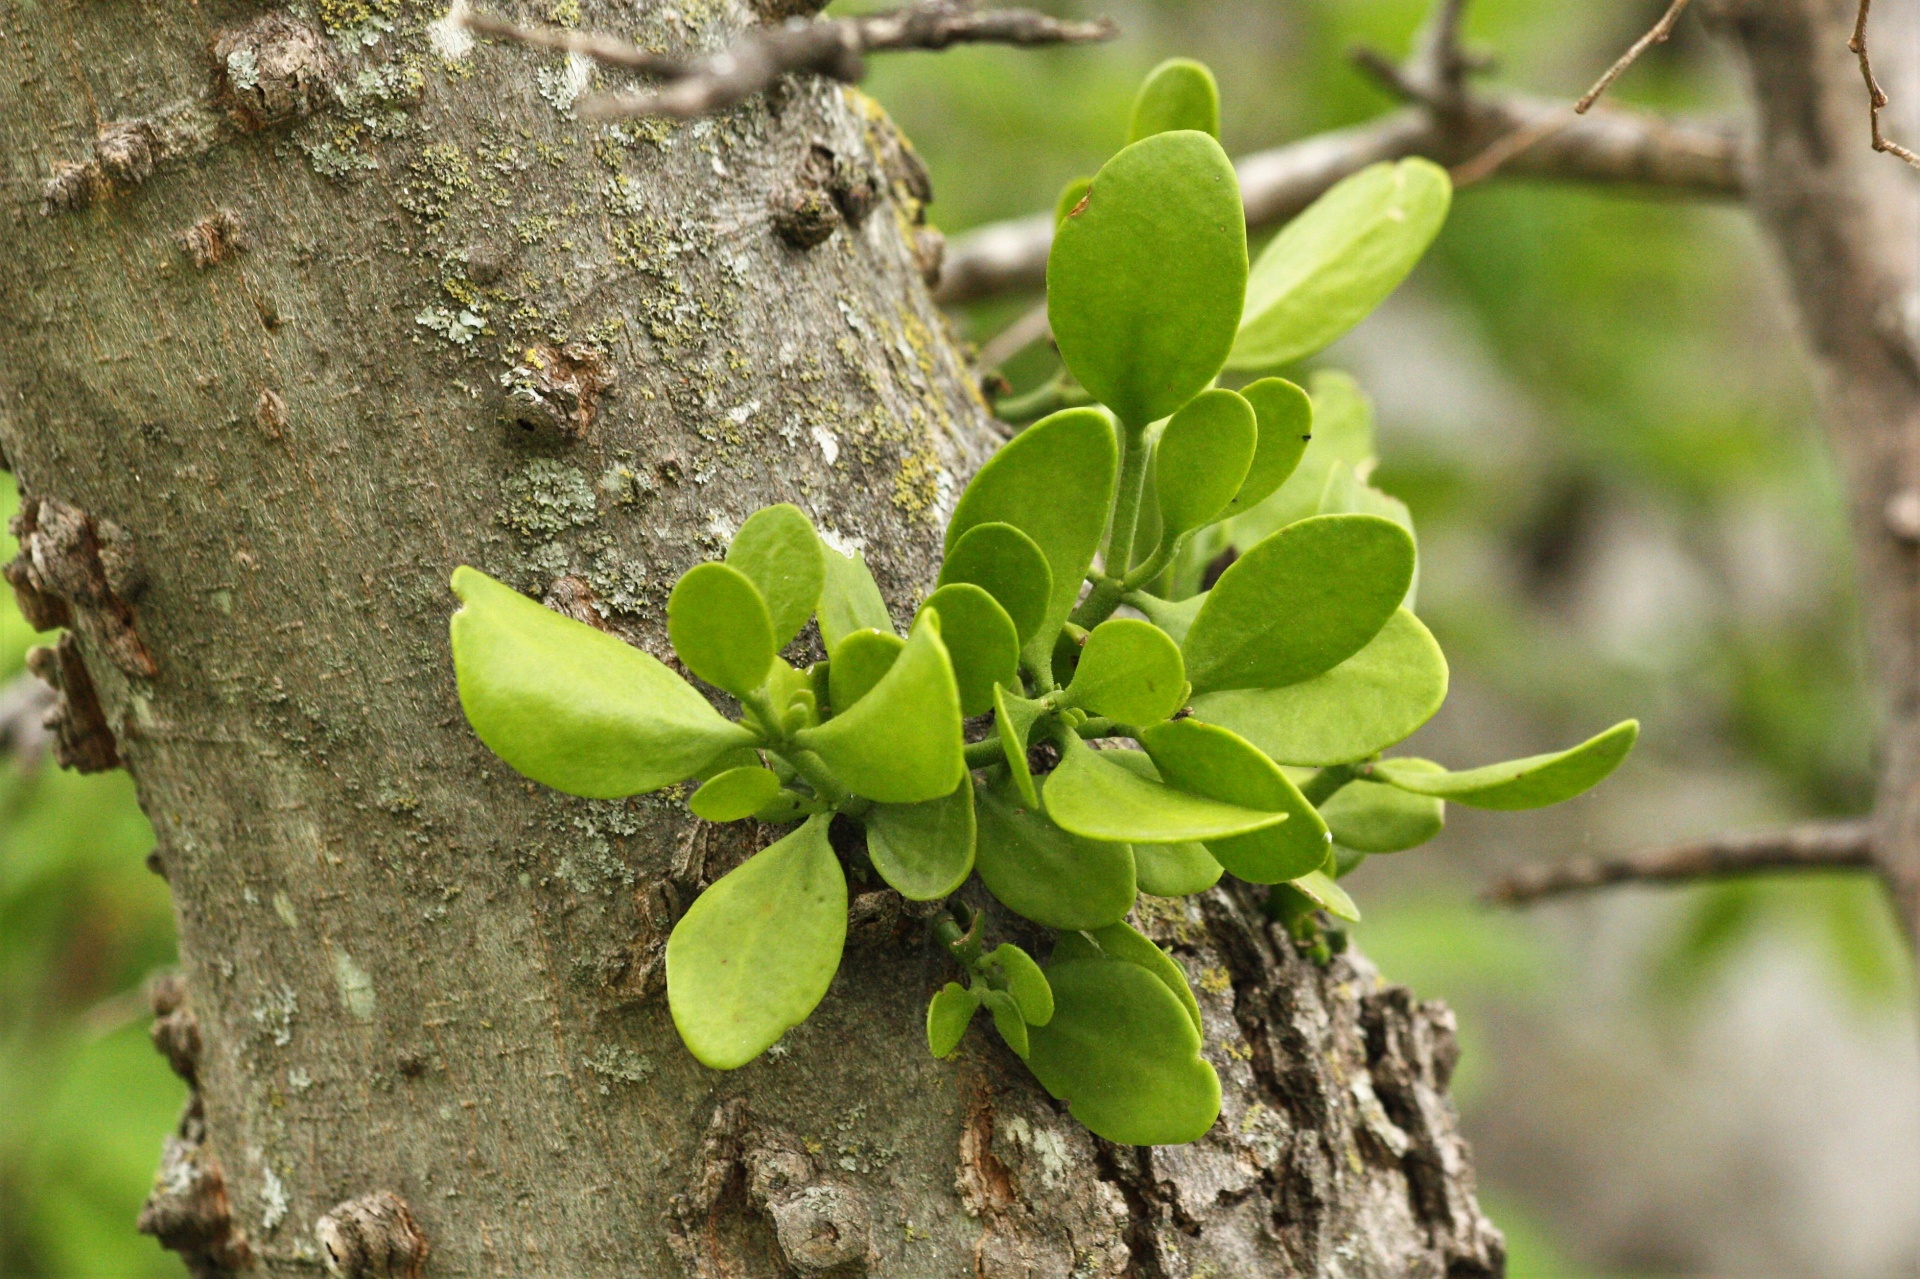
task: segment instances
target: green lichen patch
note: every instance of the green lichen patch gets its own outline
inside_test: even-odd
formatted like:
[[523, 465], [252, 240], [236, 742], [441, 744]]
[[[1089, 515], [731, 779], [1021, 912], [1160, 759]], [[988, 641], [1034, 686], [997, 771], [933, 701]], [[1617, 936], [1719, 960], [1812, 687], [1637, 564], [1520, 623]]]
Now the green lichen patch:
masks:
[[543, 539], [555, 537], [570, 528], [589, 526], [599, 517], [593, 483], [584, 472], [551, 459], [541, 458], [530, 461], [523, 469], [507, 478], [503, 485], [504, 506], [499, 513], [500, 522], [524, 536]]

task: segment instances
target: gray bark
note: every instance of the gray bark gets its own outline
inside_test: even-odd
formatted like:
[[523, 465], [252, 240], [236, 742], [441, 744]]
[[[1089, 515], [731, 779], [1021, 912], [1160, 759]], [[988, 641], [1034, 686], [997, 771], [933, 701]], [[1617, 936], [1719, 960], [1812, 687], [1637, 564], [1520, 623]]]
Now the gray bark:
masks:
[[[568, 799], [523, 781], [480, 746], [459, 715], [445, 637], [451, 567], [469, 562], [664, 657], [664, 593], [757, 505], [791, 499], [838, 536], [861, 539], [902, 618], [932, 575], [945, 506], [995, 436], [923, 279], [922, 172], [886, 119], [857, 93], [805, 80], [712, 121], [603, 134], [569, 119], [561, 64], [486, 46], [451, 68], [425, 40], [426, 11], [404, 0], [316, 0], [315, 12], [45, 0], [7, 10], [0, 95], [9, 250], [0, 256], [0, 440], [29, 500], [14, 581], [28, 607], [79, 636], [39, 665], [62, 683], [61, 757], [132, 770], [176, 904], [184, 978], [157, 991], [155, 1041], [195, 1088], [142, 1222], [203, 1273], [342, 1274], [1080, 1276], [1498, 1274], [1503, 1245], [1480, 1211], [1445, 1089], [1455, 1054], [1449, 1013], [1381, 982], [1358, 956], [1316, 969], [1235, 892], [1143, 906], [1145, 925], [1175, 950], [1199, 990], [1228, 1100], [1221, 1125], [1195, 1146], [1144, 1151], [1104, 1146], [1073, 1124], [1001, 1046], [977, 1031], [952, 1063], [924, 1051], [923, 1001], [951, 973], [913, 914], [888, 892], [860, 888], [848, 962], [816, 1017], [761, 1060], [727, 1076], [702, 1069], [679, 1047], [662, 999], [660, 948], [678, 910], [766, 835], [698, 825], [670, 793], [609, 804]], [[715, 47], [750, 14], [693, 4], [632, 19], [644, 40]], [[384, 20], [378, 43], [317, 39], [312, 22]], [[585, 23], [619, 26], [614, 5], [592, 4]]]

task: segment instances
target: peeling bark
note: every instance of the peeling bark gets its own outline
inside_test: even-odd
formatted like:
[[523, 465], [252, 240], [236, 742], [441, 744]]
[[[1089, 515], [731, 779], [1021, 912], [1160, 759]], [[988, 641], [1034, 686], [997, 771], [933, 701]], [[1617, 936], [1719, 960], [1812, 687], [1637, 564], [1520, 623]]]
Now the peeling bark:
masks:
[[[157, 8], [50, 0], [13, 13], [0, 104], [11, 253], [0, 255], [0, 440], [30, 500], [24, 587], [72, 614], [74, 652], [154, 826], [177, 911], [186, 995], [173, 994], [158, 1040], [196, 1086], [144, 1221], [204, 1272], [396, 1274], [878, 1276], [1484, 1275], [1501, 1267], [1444, 1094], [1453, 1051], [1446, 1013], [1382, 986], [1357, 956], [1317, 970], [1232, 894], [1142, 908], [1194, 977], [1228, 1098], [1224, 1123], [1193, 1147], [1143, 1151], [1103, 1146], [1072, 1122], [993, 1037], [977, 1031], [950, 1063], [924, 1051], [924, 1001], [953, 973], [915, 908], [872, 881], [856, 881], [848, 961], [821, 1009], [763, 1059], [725, 1076], [701, 1068], [680, 1048], [664, 1004], [660, 954], [668, 929], [700, 889], [767, 841], [770, 832], [694, 822], [674, 792], [616, 803], [572, 800], [526, 783], [476, 742], [458, 711], [446, 640], [451, 567], [468, 562], [665, 658], [665, 594], [760, 504], [793, 500], [835, 538], [860, 541], [901, 618], [932, 579], [947, 505], [998, 438], [926, 288], [938, 247], [922, 226], [926, 173], [880, 111], [856, 92], [805, 78], [713, 120], [602, 131], [573, 120], [565, 65], [486, 45], [452, 65], [427, 41], [425, 5], [327, 0], [314, 13], [345, 24], [319, 51], [248, 4]], [[61, 159], [95, 146], [102, 118], [172, 119], [216, 85], [240, 121], [161, 148], [143, 181], [53, 218], [37, 210]], [[677, 49], [722, 47], [747, 9], [651, 10], [587, 3], [583, 21]], [[812, 172], [836, 213], [832, 234], [802, 251], [778, 225], [779, 193]], [[246, 230], [247, 251], [209, 270], [180, 233], [209, 219]], [[369, 1242], [399, 1216], [426, 1247]], [[219, 31], [281, 34], [253, 45], [216, 44]], [[317, 96], [302, 77], [323, 64], [335, 88]], [[538, 430], [502, 406], [540, 403]]]

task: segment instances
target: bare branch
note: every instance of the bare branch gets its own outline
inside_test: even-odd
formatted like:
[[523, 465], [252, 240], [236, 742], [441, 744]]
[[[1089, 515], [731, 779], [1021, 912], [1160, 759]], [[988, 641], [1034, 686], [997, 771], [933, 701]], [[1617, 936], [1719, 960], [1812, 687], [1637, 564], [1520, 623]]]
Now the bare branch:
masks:
[[1867, 30], [1872, 0], [1859, 0], [1855, 26], [1847, 47], [1856, 55], [1869, 94], [1871, 139], [1874, 150], [1891, 154], [1919, 169], [1920, 156], [1884, 135], [1881, 124], [1881, 113], [1889, 104], [1889, 98], [1877, 80], [1872, 67], [1867, 41]]
[[1765, 873], [1876, 869], [1872, 824], [1865, 821], [1801, 825], [1781, 830], [1721, 836], [1680, 846], [1613, 859], [1580, 859], [1557, 865], [1524, 868], [1487, 887], [1481, 899], [1493, 904], [1520, 905], [1559, 895], [1627, 883], [1685, 883]]
[[1611, 85], [1627, 70], [1654, 44], [1667, 42], [1679, 18], [1688, 5], [1689, 0], [1673, 0], [1668, 9], [1650, 30], [1638, 40], [1613, 64], [1575, 105], [1574, 112], [1585, 115]]
[[[1497, 166], [1504, 175], [1611, 185], [1642, 185], [1695, 196], [1735, 198], [1745, 194], [1741, 135], [1730, 126], [1671, 122], [1637, 112], [1611, 111], [1575, 118], [1566, 104], [1518, 96], [1467, 96], [1452, 114], [1415, 106], [1351, 128], [1333, 131], [1239, 159], [1236, 163], [1250, 229], [1266, 228], [1292, 217], [1338, 181], [1373, 163], [1421, 155], [1448, 166], [1473, 161], [1501, 139], [1533, 133], [1526, 145]], [[1044, 287], [1045, 263], [1053, 232], [1053, 216], [1045, 212], [982, 227], [950, 240], [937, 300], [951, 306], [1012, 292], [1032, 292]]]
[[547, 27], [524, 27], [456, 5], [450, 17], [478, 34], [544, 49], [562, 50], [667, 81], [658, 89], [601, 94], [580, 103], [579, 116], [592, 121], [655, 115], [686, 119], [721, 110], [767, 89], [783, 75], [810, 72], [850, 83], [863, 78], [866, 53], [912, 50], [940, 50], [962, 42], [1033, 46], [1106, 40], [1118, 32], [1111, 20], [1067, 21], [1023, 9], [976, 10], [944, 0], [928, 0], [902, 9], [834, 20], [792, 19], [779, 26], [754, 29], [741, 34], [725, 52], [687, 61], [646, 50], [616, 38]]

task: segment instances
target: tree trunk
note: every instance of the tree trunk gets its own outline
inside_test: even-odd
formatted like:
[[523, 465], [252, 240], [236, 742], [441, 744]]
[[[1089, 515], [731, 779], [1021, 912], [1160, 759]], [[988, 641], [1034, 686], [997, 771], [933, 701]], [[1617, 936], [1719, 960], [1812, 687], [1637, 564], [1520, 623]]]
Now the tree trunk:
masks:
[[[616, 803], [572, 800], [522, 780], [476, 742], [458, 710], [446, 640], [449, 570], [468, 562], [665, 657], [665, 592], [759, 504], [790, 499], [833, 536], [863, 543], [901, 617], [932, 575], [949, 501], [995, 437], [923, 280], [925, 172], [874, 104], [810, 79], [710, 121], [597, 130], [564, 111], [582, 80], [559, 61], [486, 46], [455, 60], [412, 0], [316, 0], [304, 10], [43, 0], [8, 10], [0, 101], [12, 235], [0, 263], [0, 438], [27, 496], [12, 581], [39, 622], [71, 621], [77, 637], [39, 662], [60, 684], [63, 758], [133, 771], [176, 902], [185, 985], [159, 991], [156, 1040], [197, 1087], [141, 1223], [203, 1273], [455, 1274], [764, 1276], [1493, 1275], [1502, 1241], [1480, 1213], [1445, 1088], [1456, 1052], [1448, 1011], [1382, 984], [1358, 956], [1315, 968], [1238, 891], [1142, 904], [1143, 923], [1178, 954], [1199, 992], [1227, 1098], [1221, 1124], [1196, 1145], [1140, 1151], [1101, 1144], [1071, 1122], [997, 1041], [977, 1031], [951, 1063], [924, 1050], [924, 1000], [952, 974], [911, 911], [885, 890], [857, 895], [849, 957], [820, 1011], [765, 1058], [731, 1075], [702, 1069], [679, 1046], [662, 997], [661, 947], [676, 914], [753, 841], [691, 820], [673, 792]], [[632, 14], [595, 2], [582, 25], [639, 24], [640, 39], [711, 47], [751, 15], [702, 4]]]

